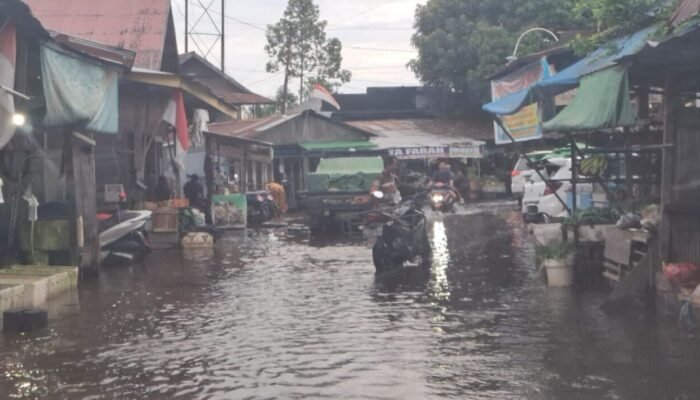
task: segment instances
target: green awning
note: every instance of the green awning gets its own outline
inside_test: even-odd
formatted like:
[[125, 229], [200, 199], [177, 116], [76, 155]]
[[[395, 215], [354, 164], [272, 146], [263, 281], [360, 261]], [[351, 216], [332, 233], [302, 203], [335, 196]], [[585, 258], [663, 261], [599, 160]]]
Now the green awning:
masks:
[[615, 66], [583, 77], [577, 93], [571, 104], [552, 119], [543, 124], [544, 131], [557, 131], [561, 132], [613, 128], [636, 125], [636, 116], [630, 101], [628, 73], [626, 68], [622, 66]]
[[331, 141], [329, 142], [312, 142], [299, 144], [305, 151], [342, 151], [374, 149], [378, 146], [368, 141]]

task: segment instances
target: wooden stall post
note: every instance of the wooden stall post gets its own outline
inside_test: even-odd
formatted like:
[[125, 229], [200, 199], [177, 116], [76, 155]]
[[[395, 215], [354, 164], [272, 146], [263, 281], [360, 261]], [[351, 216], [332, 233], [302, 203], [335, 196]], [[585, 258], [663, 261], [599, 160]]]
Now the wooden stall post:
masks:
[[662, 219], [659, 234], [659, 254], [662, 262], [671, 260], [671, 215], [666, 208], [673, 203], [673, 184], [675, 173], [674, 155], [675, 151], [674, 144], [676, 140], [676, 125], [677, 111], [681, 104], [681, 101], [677, 91], [678, 85], [678, 81], [674, 79], [673, 75], [667, 72], [664, 91], [664, 108], [663, 112], [664, 124], [663, 144], [664, 144], [662, 164], [662, 180], [661, 184], [662, 204]]
[[68, 145], [64, 148], [68, 151], [67, 158], [70, 162], [72, 185], [74, 211], [71, 220], [73, 231], [71, 242], [73, 246], [73, 258], [77, 261], [81, 276], [99, 274], [100, 258], [100, 246], [97, 219], [97, 197], [95, 169], [94, 139], [90, 136], [76, 132], [69, 128], [65, 130], [65, 139]]

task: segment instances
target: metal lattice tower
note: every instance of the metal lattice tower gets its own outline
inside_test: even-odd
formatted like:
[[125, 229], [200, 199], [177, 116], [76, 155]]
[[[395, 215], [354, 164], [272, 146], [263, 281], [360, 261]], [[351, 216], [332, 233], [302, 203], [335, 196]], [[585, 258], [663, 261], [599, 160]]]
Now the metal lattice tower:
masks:
[[220, 48], [220, 67], [223, 72], [225, 68], [225, 29], [226, 23], [225, 4], [225, 0], [185, 0], [185, 52], [190, 52], [190, 44], [194, 45], [193, 49], [196, 53], [205, 58], [209, 58], [217, 48]]

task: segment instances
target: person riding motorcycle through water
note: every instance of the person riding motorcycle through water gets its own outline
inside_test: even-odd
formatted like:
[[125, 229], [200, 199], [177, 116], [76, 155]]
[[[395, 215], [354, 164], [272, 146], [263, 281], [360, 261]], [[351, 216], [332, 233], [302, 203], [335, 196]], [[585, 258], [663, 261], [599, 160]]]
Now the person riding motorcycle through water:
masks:
[[387, 202], [395, 204], [399, 204], [401, 201], [401, 196], [398, 187], [398, 180], [397, 176], [399, 169], [399, 160], [394, 156], [384, 159], [384, 169], [380, 175], [376, 178], [371, 187], [370, 194], [373, 194], [378, 191], [382, 192], [384, 196], [382, 197], [383, 202]]
[[429, 188], [434, 189], [449, 189], [445, 199], [452, 200], [459, 201], [459, 196], [454, 184], [454, 174], [452, 173], [450, 165], [444, 161], [439, 162], [439, 169], [433, 175], [429, 183]]

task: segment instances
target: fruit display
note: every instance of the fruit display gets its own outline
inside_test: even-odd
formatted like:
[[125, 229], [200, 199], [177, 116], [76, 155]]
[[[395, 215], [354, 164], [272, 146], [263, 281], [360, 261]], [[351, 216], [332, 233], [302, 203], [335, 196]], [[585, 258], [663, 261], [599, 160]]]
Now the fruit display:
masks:
[[587, 176], [594, 177], [599, 177], [605, 174], [608, 167], [608, 160], [606, 156], [602, 155], [598, 155], [596, 156], [590, 157], [582, 161], [580, 165], [580, 174]]

